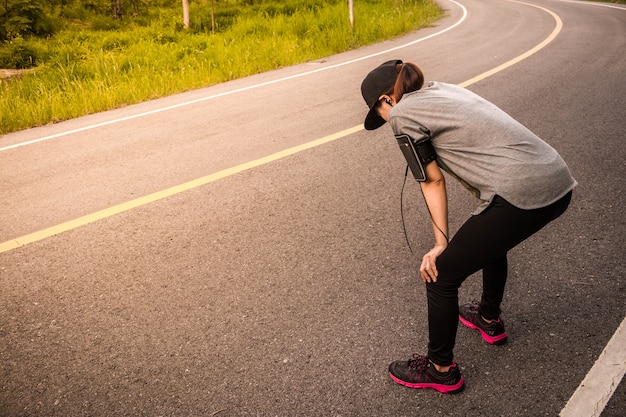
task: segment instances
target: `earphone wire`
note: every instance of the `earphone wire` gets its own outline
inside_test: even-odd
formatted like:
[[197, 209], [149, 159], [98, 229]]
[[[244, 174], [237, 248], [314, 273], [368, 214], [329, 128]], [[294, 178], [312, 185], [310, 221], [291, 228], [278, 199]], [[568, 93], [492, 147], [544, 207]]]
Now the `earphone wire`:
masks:
[[[409, 240], [406, 228], [406, 225], [404, 217], [403, 197], [409, 169], [409, 165], [407, 164], [405, 171], [403, 182], [400, 195], [400, 202], [401, 220], [404, 234], [407, 245], [412, 255], [414, 255], [414, 253]], [[437, 229], [445, 238], [447, 243], [449, 243], [449, 238], [435, 222], [433, 218], [425, 196], [420, 186], [420, 190], [432, 223]]]
[[401, 220], [404, 234], [407, 245], [412, 255], [414, 255], [414, 253], [409, 240], [407, 232], [406, 227], [404, 216], [403, 201], [403, 196], [406, 183], [408, 174], [409, 167], [407, 163], [403, 182], [400, 195], [400, 202]]

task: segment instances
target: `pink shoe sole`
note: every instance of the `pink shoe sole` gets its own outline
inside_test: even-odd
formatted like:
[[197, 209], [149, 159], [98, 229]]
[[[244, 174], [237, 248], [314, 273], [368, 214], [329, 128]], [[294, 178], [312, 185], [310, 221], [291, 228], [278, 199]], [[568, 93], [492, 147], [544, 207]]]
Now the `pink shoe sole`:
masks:
[[417, 389], [433, 389], [439, 392], [451, 394], [457, 393], [463, 390], [464, 386], [464, 381], [463, 376], [456, 384], [452, 385], [448, 385], [433, 383], [410, 383], [396, 378], [393, 374], [389, 373], [390, 378], [395, 382], [399, 384], [410, 388]]
[[494, 345], [500, 345], [506, 342], [508, 336], [506, 332], [499, 335], [493, 336], [488, 335], [485, 331], [480, 328], [472, 323], [466, 320], [461, 316], [459, 314], [459, 320], [467, 327], [472, 329], [479, 330], [483, 339], [488, 343]]

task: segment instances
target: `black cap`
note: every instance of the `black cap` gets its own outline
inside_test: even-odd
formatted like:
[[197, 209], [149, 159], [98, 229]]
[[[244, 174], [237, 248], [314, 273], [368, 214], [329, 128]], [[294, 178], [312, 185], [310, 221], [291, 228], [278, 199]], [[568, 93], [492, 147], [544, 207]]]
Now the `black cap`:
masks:
[[377, 112], [374, 108], [382, 94], [386, 93], [395, 84], [398, 74], [397, 65], [404, 63], [400, 60], [392, 60], [384, 63], [369, 73], [362, 82], [361, 89], [362, 94], [370, 110], [365, 119], [364, 126], [366, 130], [374, 130], [387, 123]]

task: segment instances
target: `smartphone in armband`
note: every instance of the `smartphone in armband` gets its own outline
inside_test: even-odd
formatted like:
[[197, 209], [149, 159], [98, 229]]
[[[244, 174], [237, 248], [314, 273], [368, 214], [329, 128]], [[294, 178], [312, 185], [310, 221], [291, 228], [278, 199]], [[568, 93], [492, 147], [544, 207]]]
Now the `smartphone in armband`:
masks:
[[405, 134], [401, 134], [395, 136], [399, 146], [416, 181], [420, 182], [424, 182], [426, 178], [425, 168], [428, 163], [438, 158], [430, 139], [428, 138], [416, 141], [410, 136]]

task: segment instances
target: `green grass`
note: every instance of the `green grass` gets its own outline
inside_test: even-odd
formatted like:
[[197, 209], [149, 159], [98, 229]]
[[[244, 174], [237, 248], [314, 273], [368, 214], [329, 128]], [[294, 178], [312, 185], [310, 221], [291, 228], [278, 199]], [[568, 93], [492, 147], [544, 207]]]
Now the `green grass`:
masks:
[[191, 3], [192, 29], [186, 32], [180, 28], [178, 9], [162, 10], [152, 16], [122, 28], [116, 27], [112, 30], [97, 30], [82, 28], [66, 29], [47, 40], [29, 39], [13, 41], [4, 48], [21, 48], [36, 53], [38, 64], [33, 72], [0, 81], [0, 134], [80, 116], [203, 87], [285, 66], [313, 60], [397, 36], [428, 25], [442, 16], [442, 11], [430, 0], [371, 0], [355, 2], [355, 31], [350, 33], [347, 4], [344, 0], [332, 1], [296, 2], [294, 7], [283, 1], [277, 6], [272, 3], [229, 9], [221, 15], [216, 33], [210, 34], [210, 2], [203, 4]]

